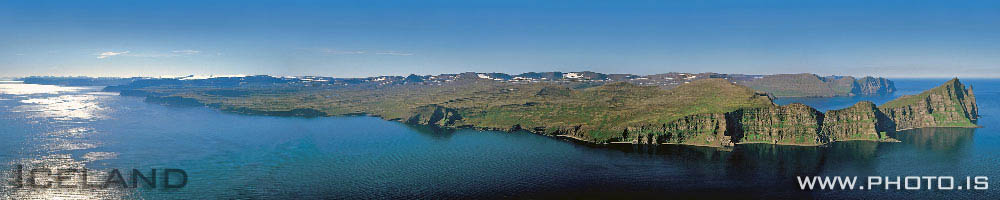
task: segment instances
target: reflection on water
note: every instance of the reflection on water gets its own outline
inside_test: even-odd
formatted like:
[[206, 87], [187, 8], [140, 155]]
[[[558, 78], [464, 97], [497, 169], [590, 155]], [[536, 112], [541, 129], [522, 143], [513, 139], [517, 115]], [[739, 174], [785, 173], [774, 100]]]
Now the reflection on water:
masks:
[[25, 105], [18, 106], [13, 109], [13, 112], [24, 112], [31, 113], [33, 118], [42, 118], [58, 120], [92, 120], [104, 117], [101, 112], [106, 109], [99, 105], [100, 98], [108, 98], [107, 96], [89, 95], [63, 95], [55, 97], [26, 99], [20, 101]]
[[975, 129], [963, 128], [925, 128], [921, 129], [916, 129], [899, 132], [891, 136], [900, 140], [904, 143], [909, 144], [908, 146], [917, 149], [925, 151], [947, 153], [955, 153], [964, 149], [968, 149], [968, 145], [972, 144]]
[[435, 139], [440, 140], [444, 140], [448, 139], [455, 133], [455, 129], [446, 129], [437, 127], [422, 125], [416, 125], [409, 124], [405, 125], [411, 130], [418, 133], [429, 137]]
[[[976, 129], [960, 128], [925, 128], [897, 132], [892, 135], [902, 141], [898, 143], [883, 143], [867, 141], [857, 141], [835, 142], [823, 147], [785, 146], [762, 144], [744, 144], [728, 149], [671, 145], [650, 146], [646, 145], [620, 145], [611, 147], [623, 152], [663, 156], [673, 163], [681, 163], [689, 168], [683, 172], [696, 175], [697, 179], [711, 181], [714, 177], [733, 182], [721, 182], [728, 185], [725, 190], [750, 192], [760, 196], [742, 194], [734, 196], [746, 198], [782, 196], [792, 198], [835, 197], [869, 198], [877, 196], [889, 196], [908, 197], [917, 196], [942, 198], [955, 197], [953, 193], [942, 193], [935, 191], [921, 191], [914, 193], [897, 193], [882, 191], [867, 191], [855, 193], [800, 191], [795, 178], [799, 176], [857, 176], [861, 178], [875, 176], [938, 175], [944, 176], [996, 175], [995, 167], [979, 168], [969, 165], [973, 170], [955, 170], [964, 162], [991, 162], [987, 160], [977, 160], [971, 153]], [[699, 191], [707, 186], [674, 186], [682, 191]], [[707, 197], [702, 193], [690, 194], [695, 197]], [[706, 195], [712, 197], [729, 197], [727, 195]], [[981, 191], [975, 195], [984, 195]]]
[[[40, 131], [30, 132], [12, 131], [4, 134], [25, 133], [23, 142], [11, 148], [16, 155], [2, 157], [4, 162], [2, 177], [5, 183], [0, 192], [1, 199], [108, 199], [127, 198], [134, 195], [134, 191], [118, 189], [84, 188], [72, 187], [83, 181], [79, 176], [66, 176], [70, 179], [62, 180], [67, 188], [19, 188], [14, 185], [14, 166], [23, 166], [22, 170], [41, 169], [92, 169], [89, 164], [94, 161], [113, 158], [116, 153], [89, 151], [100, 147], [101, 142], [88, 139], [88, 136], [95, 134], [95, 130], [86, 123], [98, 120], [109, 120], [104, 113], [108, 110], [101, 105], [102, 98], [112, 98], [114, 94], [94, 92], [88, 93], [96, 88], [66, 87], [47, 85], [23, 84], [16, 82], [0, 82], [0, 99], [6, 100], [1, 111], [15, 119], [7, 119], [8, 122], [23, 122]], [[106, 172], [98, 171], [91, 171], [86, 181], [92, 184], [97, 184], [106, 177]], [[36, 183], [56, 183], [52, 176], [37, 178]], [[87, 152], [82, 156], [74, 156], [82, 152]], [[57, 183], [52, 187], [59, 187]]]
[[78, 91], [86, 89], [87, 88], [81, 87], [66, 87], [50, 85], [24, 84], [20, 84], [20, 82], [0, 82], [0, 94], [17, 95], [26, 95], [49, 94], [56, 94], [60, 93]]

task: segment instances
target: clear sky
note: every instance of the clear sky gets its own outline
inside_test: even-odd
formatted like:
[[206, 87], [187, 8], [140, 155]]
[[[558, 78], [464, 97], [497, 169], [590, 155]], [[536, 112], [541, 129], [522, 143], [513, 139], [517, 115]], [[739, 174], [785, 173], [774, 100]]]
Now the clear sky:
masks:
[[824, 75], [868, 75], [892, 77], [1000, 77], [1000, 1], [809, 1], [803, 0], [781, 1], [585, 1], [581, 0], [557, 1], [368, 1], [38, 1], [0, 1], [0, 77], [41, 75], [135, 76], [236, 74], [319, 75], [339, 77], [362, 77], [378, 75], [432, 74], [466, 72], [591, 71], [610, 73], [652, 74], [676, 71], [763, 74], [808, 72]]

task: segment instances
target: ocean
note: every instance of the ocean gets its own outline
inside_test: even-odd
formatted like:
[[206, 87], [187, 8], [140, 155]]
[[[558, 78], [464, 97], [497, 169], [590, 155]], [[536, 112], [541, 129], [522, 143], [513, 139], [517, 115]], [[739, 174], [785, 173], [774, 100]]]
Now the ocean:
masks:
[[[963, 83], [974, 86], [981, 116], [978, 129], [952, 128], [930, 128], [909, 130], [891, 134], [900, 143], [882, 143], [863, 141], [838, 142], [822, 147], [785, 146], [750, 144], [729, 148], [716, 148], [673, 145], [641, 146], [632, 145], [594, 146], [529, 133], [468, 130], [441, 130], [412, 126], [371, 117], [336, 117], [304, 118], [238, 115], [201, 107], [175, 107], [146, 103], [140, 98], [101, 92], [99, 87], [69, 87], [0, 82], [0, 177], [5, 182], [0, 188], [0, 199], [186, 199], [309, 198], [344, 199], [589, 198], [942, 198], [998, 199], [1000, 195], [996, 187], [984, 190], [801, 190], [796, 178], [810, 176], [858, 176], [860, 180], [870, 176], [952, 176], [964, 186], [965, 177], [984, 176], [1000, 181], [1000, 117], [1000, 79], [962, 79]], [[804, 103], [822, 111], [847, 107], [861, 100], [884, 103], [901, 95], [915, 94], [943, 83], [947, 79], [893, 79], [899, 91], [891, 95], [874, 97], [790, 98], [776, 99], [777, 104]], [[80, 186], [79, 174], [61, 182], [67, 188], [48, 188], [20, 185], [32, 169], [87, 169], [89, 182], [100, 183], [117, 168], [129, 188], [119, 186], [86, 188]], [[166, 169], [182, 170], [186, 175], [186, 184], [179, 188], [134, 186], [129, 180], [134, 169], [149, 177], [154, 168], [160, 181]], [[40, 184], [57, 182], [50, 175], [33, 180]], [[166, 173], [176, 187], [184, 176]]]

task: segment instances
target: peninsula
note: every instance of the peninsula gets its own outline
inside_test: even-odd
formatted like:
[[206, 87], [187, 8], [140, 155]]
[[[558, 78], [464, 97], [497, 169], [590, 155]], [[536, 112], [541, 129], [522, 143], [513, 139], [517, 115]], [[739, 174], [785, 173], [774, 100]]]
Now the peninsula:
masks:
[[[957, 78], [917, 95], [905, 96], [880, 106], [870, 102], [860, 102], [848, 108], [823, 113], [803, 104], [777, 105], [772, 102], [772, 95], [724, 78], [708, 78], [686, 81], [674, 87], [646, 86], [627, 81], [606, 81], [598, 83], [583, 81], [512, 81], [494, 78], [489, 74], [465, 73], [447, 77], [447, 81], [434, 81], [437, 77], [411, 76], [396, 80], [376, 77], [362, 80], [255, 76], [196, 79], [137, 79], [126, 85], [106, 87], [106, 91], [117, 91], [126, 96], [143, 96], [147, 102], [171, 105], [207, 106], [230, 112], [246, 114], [315, 117], [326, 116], [368, 115], [410, 124], [447, 128], [469, 128], [508, 131], [524, 130], [539, 134], [569, 138], [589, 143], [678, 144], [720, 147], [746, 143], [758, 143], [811, 146], [850, 140], [895, 141], [885, 133], [898, 130], [928, 127], [977, 127], [978, 110], [971, 88], [966, 88]], [[857, 84], [858, 79], [840, 78]]]

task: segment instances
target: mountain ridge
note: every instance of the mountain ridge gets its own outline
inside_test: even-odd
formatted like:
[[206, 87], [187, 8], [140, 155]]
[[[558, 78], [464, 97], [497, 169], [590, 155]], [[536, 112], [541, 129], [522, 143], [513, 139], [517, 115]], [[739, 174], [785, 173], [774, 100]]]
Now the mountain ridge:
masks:
[[145, 78], [141, 77], [123, 78], [51, 77], [28, 77], [20, 79], [26, 83], [77, 86], [110, 85], [123, 85], [132, 82], [143, 82], [139, 85], [178, 84], [174, 81], [187, 81], [187, 85], [199, 85], [208, 86], [225, 82], [238, 83], [251, 79], [256, 80], [247, 83], [288, 83], [313, 86], [334, 85], [376, 86], [410, 84], [418, 84], [439, 85], [454, 81], [481, 79], [503, 82], [526, 83], [549, 82], [557, 83], [574, 82], [577, 88], [591, 87], [608, 83], [623, 82], [646, 86], [655, 86], [667, 89], [677, 87], [695, 80], [718, 78], [766, 92], [778, 97], [825, 97], [867, 95], [885, 95], [896, 91], [893, 82], [889, 79], [869, 77], [856, 78], [849, 76], [821, 76], [807, 73], [795, 74], [757, 75], [707, 73], [685, 73], [675, 72], [647, 75], [621, 74], [609, 74], [587, 71], [580, 72], [530, 72], [514, 75], [502, 73], [485, 73], [469, 72], [454, 74], [391, 76], [379, 76], [363, 78], [340, 78], [316, 76], [299, 76], [295, 77], [260, 75], [251, 76], [241, 75], [199, 76], [189, 76], [166, 78]]

